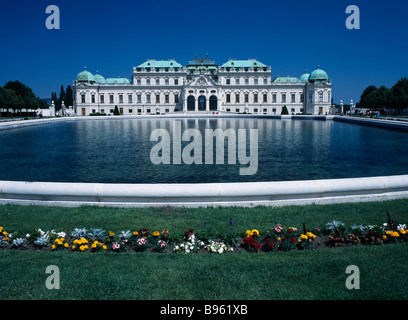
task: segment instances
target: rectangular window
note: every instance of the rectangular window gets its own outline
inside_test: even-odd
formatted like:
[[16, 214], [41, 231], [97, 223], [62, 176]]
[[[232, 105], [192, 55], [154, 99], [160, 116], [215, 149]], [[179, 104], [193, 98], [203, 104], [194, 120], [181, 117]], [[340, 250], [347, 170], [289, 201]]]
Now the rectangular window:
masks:
[[138, 94], [137, 97], [137, 103], [140, 104], [141, 102], [141, 94]]
[[249, 79], [247, 77], [245, 80], [245, 84], [248, 85], [249, 83]]
[[230, 79], [226, 79], [226, 84], [229, 85], [230, 85]]
[[128, 95], [128, 102], [129, 104], [133, 103], [132, 95]]
[[319, 94], [319, 102], [323, 102], [323, 94], [321, 91]]
[[165, 79], [165, 85], [169, 85], [169, 79]]
[[113, 104], [114, 102], [114, 98], [113, 94], [110, 94], [109, 97], [109, 103]]
[[286, 95], [284, 92], [282, 95], [282, 103], [286, 103]]
[[238, 108], [236, 108], [236, 112], [239, 113], [240, 111], [240, 109]]
[[226, 97], [226, 102], [229, 103], [230, 103], [230, 94], [227, 94]]
[[150, 79], [146, 79], [146, 85], [150, 85]]
[[104, 95], [100, 95], [100, 103], [103, 104], [105, 103], [104, 99]]
[[277, 96], [275, 92], [272, 96], [272, 102], [275, 103], [277, 102]]
[[158, 93], [156, 96], [156, 103], [159, 104], [160, 102], [160, 96]]
[[236, 85], [239, 85], [240, 83], [240, 81], [238, 77], [236, 80]]
[[91, 103], [95, 103], [95, 95], [91, 95]]
[[300, 95], [300, 99], [301, 103], [304, 103], [304, 95], [302, 92]]
[[245, 96], [244, 100], [245, 98], [245, 103], [248, 103], [249, 101], [249, 93], [248, 95], [246, 92]]
[[104, 113], [104, 109], [101, 109], [101, 113]]
[[137, 85], [141, 85], [141, 79], [137, 79]]
[[258, 94], [254, 94], [254, 103], [258, 103]]
[[160, 83], [160, 79], [156, 79], [155, 84], [156, 82], [157, 87]]
[[174, 102], [177, 103], [179, 102], [179, 98], [178, 94], [175, 94], [174, 97]]
[[291, 108], [291, 113], [295, 113], [295, 108]]
[[168, 105], [169, 101], [169, 96], [167, 93], [165, 96], [165, 103], [167, 103]]
[[295, 99], [296, 101], [295, 96], [295, 95], [293, 92], [291, 95], [291, 102], [294, 103], [295, 103]]
[[133, 113], [133, 109], [129, 109], [129, 113]]
[[257, 113], [258, 111], [258, 109], [256, 108], [254, 108], [254, 113]]
[[267, 78], [264, 78], [263, 81], [263, 82], [266, 86], [267, 82]]
[[92, 113], [96, 113], [96, 110], [94, 109], [92, 109]]
[[149, 104], [151, 103], [151, 97], [149, 93], [147, 96], [146, 94], [146, 103]]
[[119, 103], [123, 103], [123, 96], [121, 93], [119, 96]]
[[241, 102], [239, 101], [240, 95], [238, 94], [237, 93], [235, 99], [236, 97], [235, 101], [236, 99], [236, 103], [237, 103]]
[[169, 109], [165, 109], [165, 112], [168, 113], [169, 113]]
[[85, 95], [81, 95], [81, 103], [85, 103]]
[[266, 103], [267, 103], [267, 94], [263, 94], [263, 102]]
[[174, 85], [178, 85], [178, 79], [176, 79], [178, 78], [174, 79]]
[[258, 79], [256, 78], [254, 78], [254, 84], [257, 85], [258, 83]]
[[273, 108], [272, 111], [275, 115], [276, 113], [276, 108]]
[[310, 93], [309, 96], [309, 102], [313, 102], [313, 93]]
[[263, 110], [263, 114], [264, 112], [266, 115], [267, 111], [267, 108], [264, 108]]
[[146, 112], [149, 113], [151, 112], [151, 109], [147, 109]]

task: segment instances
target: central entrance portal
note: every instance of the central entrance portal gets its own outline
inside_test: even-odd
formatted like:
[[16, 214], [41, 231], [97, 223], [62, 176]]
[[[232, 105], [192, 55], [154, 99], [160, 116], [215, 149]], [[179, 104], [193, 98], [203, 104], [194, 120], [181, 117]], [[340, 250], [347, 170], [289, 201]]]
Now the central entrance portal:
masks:
[[198, 111], [206, 111], [206, 97], [204, 96], [200, 96], [198, 99]]

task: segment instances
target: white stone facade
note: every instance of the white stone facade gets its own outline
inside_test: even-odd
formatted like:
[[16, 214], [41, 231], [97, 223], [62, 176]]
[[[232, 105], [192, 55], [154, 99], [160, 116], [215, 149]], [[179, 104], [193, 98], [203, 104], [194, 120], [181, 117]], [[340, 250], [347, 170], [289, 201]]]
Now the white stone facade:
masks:
[[85, 70], [78, 75], [74, 85], [75, 109], [76, 115], [86, 115], [98, 113], [113, 115], [116, 107], [120, 115], [133, 115], [182, 112], [187, 113], [242, 113], [276, 115], [281, 115], [285, 105], [290, 114], [330, 114], [331, 108], [332, 84], [325, 72], [319, 68], [310, 74], [304, 74], [300, 79], [295, 77], [276, 77], [272, 79], [271, 68], [254, 59], [244, 60], [231, 60], [219, 66], [207, 58], [201, 59], [196, 58], [186, 66], [182, 66], [174, 60], [163, 61], [149, 60], [138, 66], [134, 67], [131, 80], [124, 78], [104, 78], [98, 74], [94, 75]]

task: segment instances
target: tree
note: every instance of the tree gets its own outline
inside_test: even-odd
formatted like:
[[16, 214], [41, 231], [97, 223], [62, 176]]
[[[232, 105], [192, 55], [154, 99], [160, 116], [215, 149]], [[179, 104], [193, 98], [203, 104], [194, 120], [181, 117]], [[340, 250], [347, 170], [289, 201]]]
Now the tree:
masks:
[[378, 89], [374, 86], [372, 85], [368, 87], [363, 91], [363, 92], [360, 99], [359, 105], [361, 108], [365, 108], [367, 109], [372, 107], [375, 102], [375, 96]]
[[65, 98], [65, 104], [68, 108], [68, 106], [73, 106], [73, 91], [70, 85], [68, 85], [66, 89]]
[[61, 84], [59, 99], [58, 97], [56, 104], [55, 102], [56, 108], [56, 110], [62, 109], [61, 108], [63, 100], [65, 105], [66, 94], [64, 88], [63, 84], [62, 86]]
[[288, 115], [289, 113], [287, 108], [286, 105], [284, 105], [281, 112], [281, 115]]
[[405, 77], [399, 80], [391, 89], [391, 100], [394, 108], [398, 109], [402, 115], [407, 107], [408, 109], [408, 79]]
[[114, 109], [114, 113], [112, 114], [116, 115], [120, 115], [120, 113], [117, 104]]

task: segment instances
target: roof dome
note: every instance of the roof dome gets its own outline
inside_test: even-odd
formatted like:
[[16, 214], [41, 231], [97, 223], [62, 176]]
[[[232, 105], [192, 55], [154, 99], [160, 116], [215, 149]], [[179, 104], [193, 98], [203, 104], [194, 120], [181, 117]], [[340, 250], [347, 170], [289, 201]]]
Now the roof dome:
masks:
[[309, 80], [310, 75], [307, 71], [306, 69], [306, 73], [301, 76], [300, 79], [301, 82], [308, 82]]
[[97, 73], [94, 77], [94, 78], [97, 83], [104, 84], [105, 82], [105, 78], [101, 75], [98, 74], [98, 70]]
[[325, 81], [329, 80], [328, 75], [325, 71], [320, 69], [320, 66], [310, 74], [309, 81]]
[[90, 72], [86, 70], [86, 66], [84, 69], [84, 70], [77, 75], [76, 80], [80, 82], [94, 82], [96, 81], [94, 76]]

